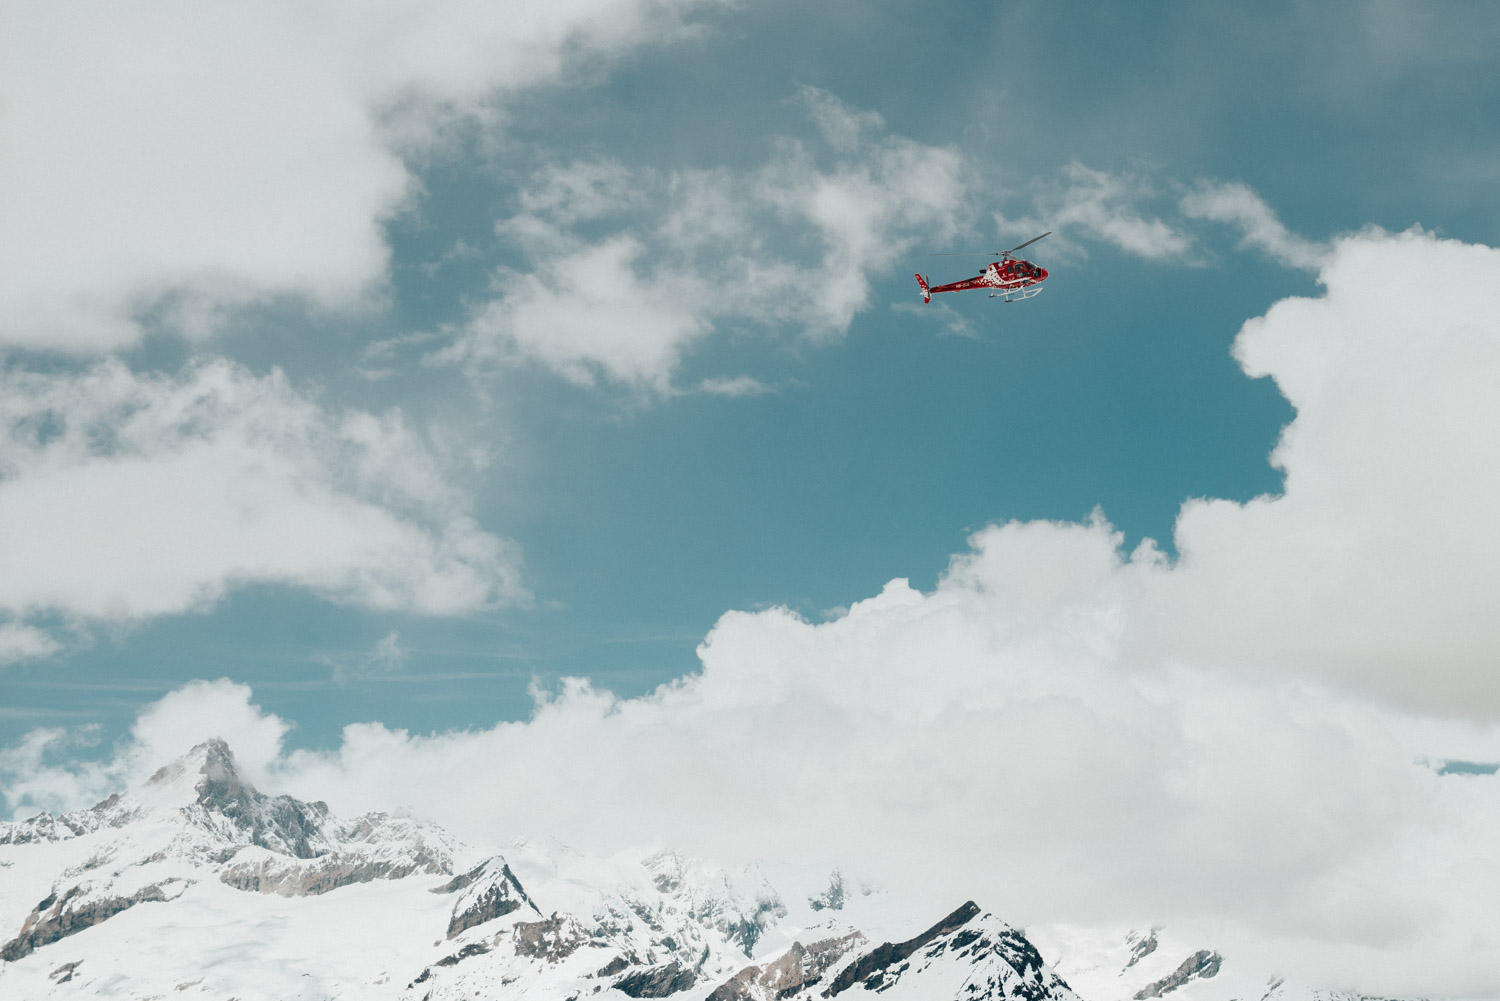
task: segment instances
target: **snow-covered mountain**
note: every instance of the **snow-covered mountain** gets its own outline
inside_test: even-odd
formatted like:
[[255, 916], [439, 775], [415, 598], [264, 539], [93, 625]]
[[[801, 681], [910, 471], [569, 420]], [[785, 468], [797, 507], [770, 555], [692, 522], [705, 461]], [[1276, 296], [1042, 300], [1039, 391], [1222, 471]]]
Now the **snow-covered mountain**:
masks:
[[764, 864], [728, 869], [670, 851], [633, 851], [598, 859], [546, 841], [518, 842], [501, 855], [477, 849], [414, 817], [378, 813], [344, 820], [323, 803], [263, 794], [241, 779], [228, 746], [217, 739], [200, 745], [135, 788], [79, 812], [0, 824], [0, 998], [116, 997], [442, 1001], [481, 999], [675, 998], [681, 1001], [815, 1001], [868, 990], [898, 1001], [1080, 1001], [1120, 1001], [1359, 1001], [1354, 995], [1309, 991], [1234, 965], [1216, 952], [1152, 929], [1127, 934], [1055, 927], [1022, 932], [968, 901], [945, 917], [906, 914], [883, 894], [840, 873]]
[[[292, 999], [655, 998], [726, 1001], [828, 998], [856, 989], [924, 999], [1078, 1001], [1022, 933], [969, 902], [936, 923], [879, 915], [880, 897], [835, 871], [818, 876], [753, 866], [729, 870], [670, 851], [630, 852], [600, 860], [548, 842], [519, 842], [502, 855], [484, 853], [415, 818], [384, 814], [340, 819], [325, 804], [263, 794], [242, 780], [224, 742], [209, 740], [141, 785], [84, 811], [0, 825], [0, 998], [188, 997]], [[885, 942], [857, 925], [905, 928], [908, 937]]]
[[1287, 1001], [1383, 1001], [1354, 991], [1321, 989], [1287, 980], [1266, 970], [1238, 962], [1216, 950], [1182, 938], [1159, 926], [1131, 930], [1070, 926], [1029, 927], [1028, 936], [1053, 959], [1055, 966], [1082, 997], [1092, 1001]]

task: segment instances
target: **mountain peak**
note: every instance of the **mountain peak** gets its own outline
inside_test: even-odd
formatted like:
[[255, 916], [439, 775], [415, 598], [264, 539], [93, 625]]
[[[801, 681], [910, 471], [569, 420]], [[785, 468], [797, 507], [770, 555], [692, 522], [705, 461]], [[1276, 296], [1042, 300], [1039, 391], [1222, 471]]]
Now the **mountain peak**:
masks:
[[232, 751], [222, 738], [212, 738], [194, 746], [185, 755], [158, 770], [139, 790], [138, 797], [148, 807], [180, 809], [195, 824], [237, 840], [241, 838], [272, 851], [300, 858], [313, 858], [329, 850], [322, 830], [329, 813], [323, 802], [306, 803], [288, 796], [267, 796], [242, 779]]
[[256, 791], [241, 780], [232, 751], [223, 739], [215, 737], [197, 744], [181, 757], [157, 770], [146, 782], [144, 790], [149, 798], [165, 805], [184, 806], [194, 803], [210, 808], [234, 805], [247, 794], [254, 796]]
[[195, 785], [197, 802], [206, 807], [235, 805], [247, 796], [256, 796], [255, 790], [242, 781], [235, 764], [232, 752], [222, 739], [214, 738], [193, 747], [186, 759], [190, 771], [199, 777]]

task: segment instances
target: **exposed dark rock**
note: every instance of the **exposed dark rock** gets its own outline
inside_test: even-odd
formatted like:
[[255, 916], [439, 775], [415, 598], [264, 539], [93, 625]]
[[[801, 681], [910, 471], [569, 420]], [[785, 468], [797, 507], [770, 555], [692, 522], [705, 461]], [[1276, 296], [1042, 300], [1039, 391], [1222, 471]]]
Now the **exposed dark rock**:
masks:
[[59, 897], [55, 892], [36, 905], [25, 921], [17, 936], [0, 948], [0, 960], [13, 961], [23, 958], [42, 946], [94, 926], [139, 903], [172, 899], [163, 888], [166, 884], [152, 884], [127, 897], [112, 897], [87, 900], [84, 887], [74, 887]]
[[737, 943], [748, 958], [753, 952], [755, 946], [769, 925], [788, 913], [784, 905], [778, 898], [758, 899], [756, 912], [742, 917], [737, 921], [719, 920], [712, 925], [731, 941]]
[[49, 974], [49, 979], [53, 979], [58, 984], [69, 982], [74, 978], [75, 972], [82, 962], [81, 960], [63, 964]]
[[856, 931], [841, 937], [822, 940], [805, 947], [797, 941], [778, 959], [768, 964], [747, 967], [713, 991], [705, 1001], [753, 1001], [764, 996], [787, 997], [817, 982], [827, 971], [850, 951], [866, 941], [865, 936]]
[[630, 966], [631, 962], [623, 956], [617, 956], [594, 974], [597, 977], [607, 977], [622, 971]]
[[1158, 947], [1157, 928], [1152, 928], [1144, 937], [1136, 938], [1133, 932], [1126, 942], [1131, 946], [1130, 958], [1124, 968], [1129, 969], [1146, 956], [1154, 952]]
[[637, 998], [662, 998], [689, 988], [698, 980], [696, 972], [675, 960], [670, 963], [630, 974], [614, 982], [613, 987], [626, 995]]
[[490, 947], [482, 941], [465, 946], [457, 953], [443, 958], [434, 963], [433, 966], [444, 967], [453, 966], [465, 959], [478, 955], [486, 954], [491, 951]]
[[535, 922], [519, 922], [512, 928], [515, 954], [556, 962], [570, 955], [589, 941], [589, 937], [574, 918], [554, 913], [550, 918]]
[[1218, 953], [1207, 950], [1200, 950], [1187, 958], [1173, 973], [1145, 987], [1135, 995], [1136, 1001], [1145, 1001], [1149, 998], [1158, 998], [1185, 985], [1192, 980], [1211, 978], [1219, 972], [1223, 959]]
[[456, 909], [451, 917], [446, 936], [450, 939], [465, 930], [509, 913], [522, 907], [520, 902], [504, 893], [504, 884], [497, 884], [486, 889], [471, 905], [460, 912]]
[[831, 874], [829, 886], [821, 893], [808, 899], [808, 903], [815, 912], [825, 909], [834, 910], [842, 910], [846, 900], [846, 887], [841, 871], [835, 870]]
[[623, 898], [630, 911], [650, 929], [659, 933], [664, 931], [662, 924], [657, 915], [653, 906], [649, 903], [627, 894]]
[[444, 894], [456, 892], [471, 885], [484, 874], [488, 866], [488, 860], [464, 873], [456, 875], [444, 884], [431, 888], [430, 892], [436, 894]]
[[283, 896], [319, 895], [344, 886], [382, 879], [398, 879], [416, 873], [440, 873], [444, 871], [442, 863], [423, 853], [400, 859], [372, 859], [356, 853], [340, 853], [321, 856], [313, 860], [283, 861], [279, 859], [264, 859], [232, 866], [220, 873], [220, 881], [231, 887], [249, 892], [273, 893]]
[[684, 858], [676, 852], [671, 850], [662, 850], [643, 860], [643, 866], [651, 875], [652, 883], [659, 892], [670, 895], [677, 893], [687, 885], [687, 877]]
[[1054, 973], [1044, 973], [1044, 961], [1035, 946], [1020, 932], [1014, 929], [1008, 928], [992, 937], [977, 932], [964, 931], [948, 940], [947, 947], [963, 955], [972, 955], [977, 963], [983, 954], [997, 956], [1016, 973], [1017, 979], [1008, 987], [1008, 996], [1023, 1001], [1042, 1001], [1056, 997], [1056, 988], [1067, 988], [1066, 983]]
[[823, 992], [823, 997], [832, 997], [853, 986], [883, 973], [889, 967], [901, 961], [939, 936], [959, 928], [981, 912], [973, 901], [969, 901], [933, 926], [914, 938], [902, 943], [883, 943], [840, 971], [828, 989]]
[[44, 842], [52, 842], [69, 839], [88, 833], [99, 828], [98, 819], [91, 817], [87, 811], [59, 816], [54, 816], [44, 811], [24, 821], [0, 823], [0, 845], [17, 845]]
[[[690, 866], [680, 854], [669, 850], [656, 853], [643, 861], [655, 888], [663, 894], [672, 897], [700, 924], [712, 928], [737, 945], [749, 956], [769, 925], [788, 913], [784, 903], [763, 880], [752, 899], [747, 899], [734, 889], [725, 873], [715, 870], [703, 870], [695, 880]], [[660, 930], [653, 912], [655, 903], [638, 902], [632, 905], [639, 917], [654, 929]]]
[[[478, 881], [491, 871], [494, 863], [501, 861], [499, 856], [485, 860], [464, 873], [455, 876], [446, 883], [434, 888], [430, 892], [438, 894], [452, 893], [464, 889]], [[510, 882], [521, 899], [540, 915], [540, 911], [505, 863], [501, 862], [502, 875]]]
[[[232, 753], [224, 741], [215, 738], [193, 747], [187, 760], [194, 763], [201, 757], [200, 777], [195, 785], [197, 805], [224, 818], [245, 834], [251, 843], [275, 852], [305, 859], [324, 854], [322, 828], [329, 814], [325, 802], [306, 803], [289, 796], [268, 797], [242, 781], [235, 766]], [[168, 765], [153, 776], [152, 781], [163, 781], [171, 777]]]
[[[471, 891], [456, 901], [446, 936], [450, 939], [467, 929], [513, 912], [525, 904], [540, 915], [539, 910], [506, 864], [501, 863], [497, 873], [493, 865], [499, 859], [491, 859], [445, 885], [451, 886], [455, 884]], [[485, 877], [489, 880], [487, 885], [482, 882]]]

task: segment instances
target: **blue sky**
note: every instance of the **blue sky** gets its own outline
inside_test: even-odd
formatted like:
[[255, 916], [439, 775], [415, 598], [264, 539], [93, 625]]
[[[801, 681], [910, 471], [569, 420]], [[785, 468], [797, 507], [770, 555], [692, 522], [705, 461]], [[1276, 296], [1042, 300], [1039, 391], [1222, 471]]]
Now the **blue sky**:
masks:
[[[1280, 487], [1265, 458], [1292, 410], [1268, 380], [1248, 381], [1228, 353], [1240, 324], [1284, 295], [1313, 293], [1312, 276], [1238, 247], [1232, 227], [1194, 224], [1192, 252], [1156, 261], [1047, 216], [1070, 163], [1126, 180], [1125, 211], [1171, 215], [1180, 191], [1205, 179], [1245, 182], [1295, 231], [1317, 239], [1370, 224], [1494, 242], [1497, 88], [1488, 47], [1500, 21], [1485, 5], [1268, 5], [1256, 9], [1013, 3], [964, 5], [919, 17], [903, 5], [835, 3], [695, 10], [687, 37], [656, 39], [503, 96], [489, 121], [459, 117], [431, 147], [407, 159], [417, 188], [379, 224], [390, 253], [387, 283], [372, 307], [312, 311], [296, 299], [235, 311], [207, 342], [161, 328], [122, 355], [133, 368], [168, 372], [204, 353], [233, 358], [259, 374], [276, 367], [327, 405], [401, 411], [494, 452], [489, 466], [462, 474], [480, 526], [521, 546], [531, 605], [433, 616], [331, 603], [296, 587], [252, 582], [185, 613], [87, 626], [53, 655], [6, 666], [0, 737], [9, 742], [34, 726], [98, 722], [115, 735], [145, 703], [192, 678], [226, 676], [251, 684], [262, 704], [299, 722], [293, 742], [325, 746], [345, 723], [371, 718], [422, 731], [526, 717], [529, 684], [577, 674], [629, 696], [696, 669], [695, 648], [722, 611], [785, 604], [814, 619], [902, 576], [927, 589], [970, 531], [1006, 519], [1083, 520], [1097, 504], [1132, 544], [1148, 535], [1168, 546], [1180, 502], [1196, 495], [1244, 500]], [[746, 397], [666, 396], [605, 378], [583, 387], [527, 362], [478, 378], [422, 360], [491, 293], [494, 269], [528, 264], [494, 227], [519, 211], [520, 193], [538, 170], [575, 160], [608, 161], [655, 177], [688, 170], [754, 171], [789, 137], [826, 159], [802, 93], [807, 86], [884, 123], [876, 131], [961, 155], [967, 188], [952, 208], [958, 232], [916, 232], [891, 264], [869, 274], [870, 293], [845, 330], [811, 339], [790, 323], [729, 318], [681, 355], [674, 383], [748, 374], [770, 391]], [[1058, 231], [1033, 251], [1054, 275], [1043, 298], [1014, 308], [967, 297], [917, 312], [912, 270], [949, 278], [979, 267], [926, 252], [1011, 245], [1030, 231], [996, 226], [997, 213]], [[369, 344], [414, 333], [433, 338], [393, 348], [383, 379], [361, 377]], [[791, 261], [810, 262], [806, 233], [757, 233]], [[11, 368], [82, 364], [44, 350], [11, 354]], [[361, 668], [390, 636], [400, 662]], [[709, 283], [734, 286], [736, 274], [709, 269]]]

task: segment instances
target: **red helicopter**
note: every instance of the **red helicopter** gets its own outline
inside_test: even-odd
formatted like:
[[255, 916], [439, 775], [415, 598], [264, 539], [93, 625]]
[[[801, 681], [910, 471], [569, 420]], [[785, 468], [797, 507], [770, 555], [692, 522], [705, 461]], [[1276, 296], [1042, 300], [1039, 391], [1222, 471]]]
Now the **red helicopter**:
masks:
[[939, 293], [981, 289], [990, 289], [989, 298], [1001, 298], [1006, 302], [1030, 298], [1040, 293], [1042, 283], [1048, 276], [1048, 272], [1025, 260], [1013, 257], [1015, 252], [1051, 234], [1050, 230], [1007, 251], [980, 255], [950, 254], [932, 254], [928, 256], [994, 256], [1000, 259], [990, 263], [982, 274], [973, 278], [936, 286], [929, 286], [925, 275], [916, 274], [925, 304], [929, 303], [932, 295]]

